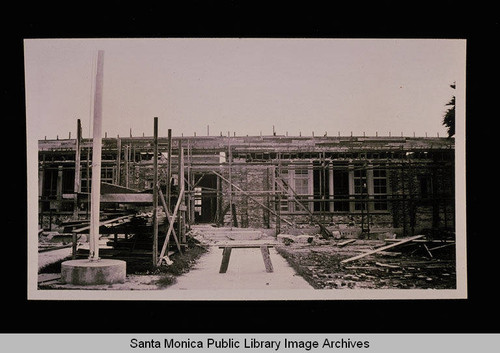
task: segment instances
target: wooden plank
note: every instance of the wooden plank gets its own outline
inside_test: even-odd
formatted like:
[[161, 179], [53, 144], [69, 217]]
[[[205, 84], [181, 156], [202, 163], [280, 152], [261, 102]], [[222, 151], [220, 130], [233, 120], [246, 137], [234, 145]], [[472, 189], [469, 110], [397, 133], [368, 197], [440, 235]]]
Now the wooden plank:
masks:
[[260, 248], [265, 247], [269, 248], [270, 247], [274, 247], [274, 245], [270, 244], [234, 244], [229, 245], [222, 245], [218, 247], [221, 249], [223, 249], [228, 247], [235, 248]]
[[435, 247], [429, 249], [429, 251], [433, 251], [439, 249], [450, 246], [455, 245], [454, 241], [453, 243], [447, 243], [447, 244]]
[[397, 243], [395, 243], [378, 248], [362, 254], [343, 260], [339, 263], [345, 263], [357, 260], [366, 256], [373, 254], [401, 245], [412, 241], [418, 239], [425, 237], [425, 235], [418, 235], [416, 236], [411, 237], [404, 239], [403, 239]]
[[100, 202], [103, 203], [153, 203], [153, 194], [143, 193], [125, 193], [123, 194], [102, 194], [100, 197]]
[[224, 247], [222, 260], [220, 268], [219, 273], [226, 273], [228, 266], [231, 254], [232, 247]]
[[400, 268], [400, 266], [387, 264], [378, 262], [374, 263], [378, 266], [388, 268]]
[[[119, 220], [128, 218], [133, 217], [130, 215], [126, 215], [128, 216], [123, 216], [108, 220], [104, 221], [99, 222], [99, 226], [105, 225]], [[83, 231], [88, 230], [90, 229], [90, 225], [88, 226], [87, 226], [73, 230], [73, 232], [78, 233], [82, 232]]]
[[[439, 243], [443, 244], [447, 243], [448, 244], [455, 243], [455, 241], [454, 240], [450, 240], [428, 239], [421, 239], [419, 240], [415, 240], [412, 242], [419, 243]], [[385, 239], [384, 241], [388, 243], [396, 243], [400, 241], [399, 239]]]
[[356, 241], [356, 239], [352, 239], [342, 242], [337, 243], [338, 248], [339, 247], [343, 247], [347, 245]]
[[273, 267], [271, 261], [269, 252], [269, 248], [266, 246], [261, 246], [260, 248], [265, 266], [266, 270], [266, 272], [270, 273], [273, 272]]
[[426, 244], [422, 243], [421, 245], [426, 251], [431, 258], [433, 258], [433, 256]]
[[38, 251], [39, 253], [52, 251], [67, 248], [72, 247], [72, 244], [65, 244], [67, 245], [55, 246], [51, 246], [44, 248], [39, 248]]

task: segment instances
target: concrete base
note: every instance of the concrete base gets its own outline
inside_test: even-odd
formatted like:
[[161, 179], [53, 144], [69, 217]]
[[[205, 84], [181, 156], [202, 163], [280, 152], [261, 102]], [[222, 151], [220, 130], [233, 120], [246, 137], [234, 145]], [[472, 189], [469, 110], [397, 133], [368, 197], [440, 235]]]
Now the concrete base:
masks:
[[90, 261], [86, 258], [81, 260], [71, 260], [63, 262], [61, 266], [61, 281], [64, 283], [76, 285], [94, 285], [105, 284], [122, 283], [125, 281], [126, 273], [126, 262], [121, 260], [101, 259], [97, 261]]

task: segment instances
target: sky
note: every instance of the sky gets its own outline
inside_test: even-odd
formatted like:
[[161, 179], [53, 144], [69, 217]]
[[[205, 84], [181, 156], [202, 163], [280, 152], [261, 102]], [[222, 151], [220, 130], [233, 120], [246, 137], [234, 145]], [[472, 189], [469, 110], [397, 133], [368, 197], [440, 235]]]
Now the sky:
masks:
[[[97, 50], [104, 50], [103, 116], [102, 130], [108, 137], [123, 136], [153, 136], [153, 119], [158, 116], [159, 136], [166, 136], [169, 128], [174, 136], [213, 135], [271, 135], [274, 127], [276, 133], [290, 136], [333, 135], [353, 135], [406, 136], [447, 136], [441, 120], [453, 95], [457, 95], [457, 109], [464, 104], [465, 80], [466, 41], [458, 39], [303, 39], [199, 38], [157, 39], [25, 39], [25, 78], [27, 133], [30, 140], [76, 137], [77, 118], [82, 122], [83, 137], [91, 137]], [[458, 87], [454, 90], [449, 85], [454, 83]]]

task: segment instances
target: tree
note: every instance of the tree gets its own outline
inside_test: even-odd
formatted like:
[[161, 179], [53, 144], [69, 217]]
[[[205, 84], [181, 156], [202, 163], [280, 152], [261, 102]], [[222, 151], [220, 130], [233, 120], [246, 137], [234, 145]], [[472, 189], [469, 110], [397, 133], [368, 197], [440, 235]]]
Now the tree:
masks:
[[[452, 96], [452, 98], [446, 105], [446, 106], [450, 106], [446, 112], [443, 118], [443, 124], [447, 129], [448, 137], [451, 137], [455, 135], [455, 96]], [[456, 87], [455, 83], [449, 86], [453, 89], [457, 88]]]

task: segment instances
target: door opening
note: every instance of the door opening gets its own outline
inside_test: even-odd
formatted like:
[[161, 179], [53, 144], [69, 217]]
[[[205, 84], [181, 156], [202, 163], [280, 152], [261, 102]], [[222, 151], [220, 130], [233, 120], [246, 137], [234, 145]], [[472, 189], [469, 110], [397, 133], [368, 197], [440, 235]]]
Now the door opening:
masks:
[[204, 174], [200, 173], [194, 175], [195, 186], [194, 191], [194, 219], [195, 223], [209, 223], [214, 222], [217, 208], [217, 176], [212, 174]]

